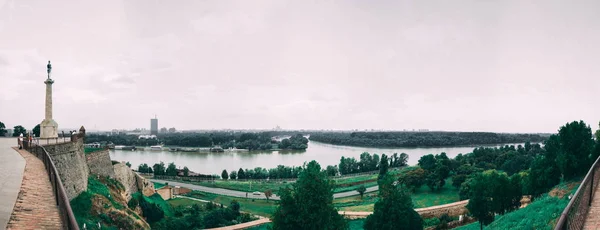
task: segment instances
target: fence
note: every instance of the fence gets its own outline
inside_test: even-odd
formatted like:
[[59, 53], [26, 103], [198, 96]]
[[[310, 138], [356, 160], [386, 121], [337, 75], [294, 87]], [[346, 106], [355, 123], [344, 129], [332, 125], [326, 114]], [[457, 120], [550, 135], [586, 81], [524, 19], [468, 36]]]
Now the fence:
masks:
[[599, 162], [600, 156], [594, 163], [581, 183], [579, 187], [562, 213], [554, 230], [579, 229], [583, 229], [587, 215], [593, 199], [594, 192], [598, 184], [600, 177]]
[[61, 219], [63, 225], [63, 229], [79, 230], [79, 228], [73, 213], [67, 196], [63, 185], [55, 165], [51, 158], [49, 154], [44, 147], [34, 142], [30, 144], [28, 141], [24, 141], [23, 145], [29, 152], [33, 154], [37, 157], [42, 160], [47, 171], [55, 197]]

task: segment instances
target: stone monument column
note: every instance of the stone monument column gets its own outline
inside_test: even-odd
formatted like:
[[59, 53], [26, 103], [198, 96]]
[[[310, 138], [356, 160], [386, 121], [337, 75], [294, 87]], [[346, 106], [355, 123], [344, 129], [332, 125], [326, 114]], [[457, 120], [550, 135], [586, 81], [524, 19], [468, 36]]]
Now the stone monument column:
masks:
[[40, 133], [40, 138], [45, 139], [54, 138], [58, 138], [58, 124], [53, 120], [52, 105], [52, 85], [54, 82], [50, 77], [51, 70], [52, 68], [49, 60], [47, 67], [48, 69], [48, 77], [46, 81], [43, 82], [46, 84], [45, 113], [45, 119], [41, 122], [40, 127], [41, 128]]

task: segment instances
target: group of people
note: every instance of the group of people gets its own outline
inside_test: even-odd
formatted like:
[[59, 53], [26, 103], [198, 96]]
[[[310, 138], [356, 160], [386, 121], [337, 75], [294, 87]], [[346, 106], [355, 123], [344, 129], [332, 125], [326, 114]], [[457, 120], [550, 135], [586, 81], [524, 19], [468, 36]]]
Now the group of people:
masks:
[[[18, 138], [18, 145], [19, 149], [22, 149], [23, 147], [24, 136], [23, 133], [21, 133]], [[33, 139], [32, 135], [28, 134], [27, 133], [27, 138], [28, 142], [31, 142]]]

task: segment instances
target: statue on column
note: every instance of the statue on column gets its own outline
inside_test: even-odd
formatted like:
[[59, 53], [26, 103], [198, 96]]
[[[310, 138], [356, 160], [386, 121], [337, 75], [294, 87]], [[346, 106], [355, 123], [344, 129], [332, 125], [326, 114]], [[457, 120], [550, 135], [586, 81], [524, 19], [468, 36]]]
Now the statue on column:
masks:
[[52, 68], [51, 63], [49, 60], [47, 66], [48, 79], [50, 79], [50, 75]]

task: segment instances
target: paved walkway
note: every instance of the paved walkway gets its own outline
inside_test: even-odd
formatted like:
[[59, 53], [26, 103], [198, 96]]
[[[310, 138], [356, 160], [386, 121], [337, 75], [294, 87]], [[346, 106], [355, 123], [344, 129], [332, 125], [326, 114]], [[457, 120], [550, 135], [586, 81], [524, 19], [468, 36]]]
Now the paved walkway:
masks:
[[7, 229], [61, 229], [62, 225], [51, 184], [43, 162], [38, 158], [32, 154], [24, 150], [18, 150], [21, 155], [26, 161], [23, 178], [16, 204], [7, 227]]
[[588, 211], [587, 217], [583, 229], [588, 230], [600, 230], [600, 186], [596, 188], [590, 209]]
[[18, 152], [10, 148], [17, 145], [17, 141], [16, 138], [0, 138], [0, 229], [5, 229], [8, 223], [16, 201], [21, 186], [25, 164], [25, 160], [20, 156]]
[[[162, 184], [167, 183], [173, 186], [178, 186], [200, 191], [221, 195], [244, 198], [248, 198], [257, 199], [266, 199], [266, 198], [263, 192], [259, 192], [259, 195], [255, 195], [251, 192], [245, 193], [247, 192], [226, 189], [209, 187], [180, 182], [163, 180], [155, 179], [147, 179], [153, 182], [162, 183]], [[355, 190], [350, 191], [338, 193], [334, 193], [334, 198], [340, 198], [352, 196], [360, 194]], [[377, 191], [379, 186], [374, 186], [372, 187], [368, 187], [366, 191], [367, 193], [370, 192]], [[278, 200], [281, 198], [274, 194], [269, 198], [273, 200]]]

